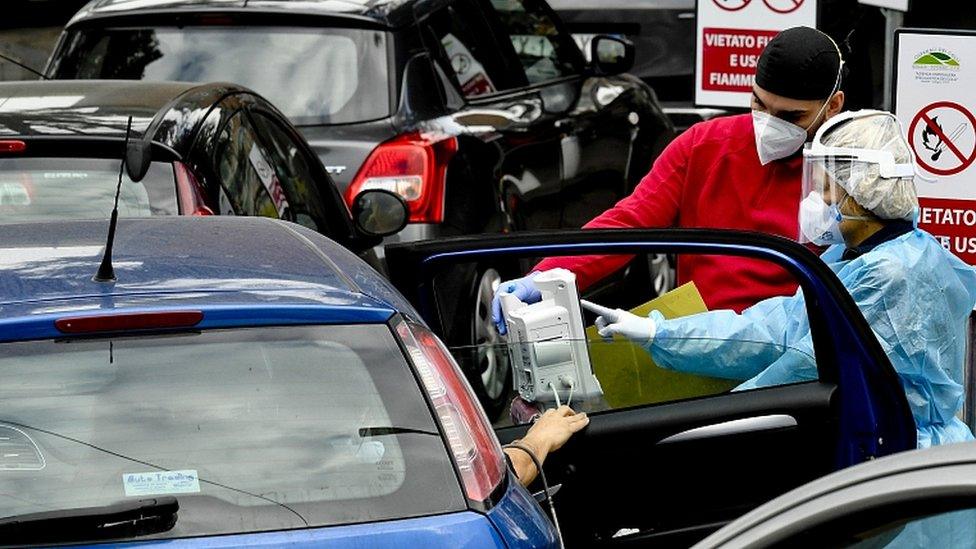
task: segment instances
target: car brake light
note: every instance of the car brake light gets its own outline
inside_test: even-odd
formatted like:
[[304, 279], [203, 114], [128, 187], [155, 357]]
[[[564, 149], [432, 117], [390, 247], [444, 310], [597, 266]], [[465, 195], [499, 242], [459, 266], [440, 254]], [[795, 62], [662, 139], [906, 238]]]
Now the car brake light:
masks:
[[458, 149], [457, 139], [453, 137], [433, 137], [417, 134], [407, 134], [381, 144], [374, 149], [347, 189], [344, 197], [351, 208], [356, 196], [361, 192], [374, 189], [388, 190], [401, 196], [407, 203], [409, 210], [409, 221], [413, 223], [438, 223], [443, 221], [445, 188], [447, 166]]
[[179, 206], [180, 212], [184, 215], [200, 216], [207, 215], [213, 215], [213, 211], [206, 205], [205, 194], [202, 186], [191, 170], [183, 162], [174, 162], [174, 168], [176, 180]]
[[397, 334], [403, 343], [431, 401], [460, 474], [467, 498], [477, 502], [486, 502], [506, 476], [505, 459], [498, 441], [481, 406], [460, 369], [440, 340], [426, 328], [418, 324], [401, 321], [396, 327]]
[[19, 140], [0, 140], [0, 153], [20, 153], [26, 150], [26, 142]]
[[203, 313], [199, 311], [170, 311], [166, 312], [150, 312], [92, 315], [61, 318], [55, 321], [55, 326], [61, 333], [75, 334], [104, 332], [111, 332], [135, 330], [182, 328], [196, 326], [203, 318]]

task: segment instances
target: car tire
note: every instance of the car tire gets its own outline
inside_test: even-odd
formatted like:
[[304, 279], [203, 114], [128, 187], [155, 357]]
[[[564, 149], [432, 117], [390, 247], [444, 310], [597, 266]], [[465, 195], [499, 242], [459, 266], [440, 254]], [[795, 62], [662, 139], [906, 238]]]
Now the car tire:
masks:
[[497, 331], [492, 318], [491, 302], [496, 289], [503, 279], [501, 274], [496, 269], [479, 267], [476, 272], [475, 280], [472, 291], [468, 294], [469, 312], [458, 317], [467, 320], [468, 341], [473, 348], [471, 353], [472, 363], [468, 375], [469, 380], [487, 415], [493, 423], [499, 418], [510, 400], [512, 384], [512, 375], [509, 356], [505, 340]]

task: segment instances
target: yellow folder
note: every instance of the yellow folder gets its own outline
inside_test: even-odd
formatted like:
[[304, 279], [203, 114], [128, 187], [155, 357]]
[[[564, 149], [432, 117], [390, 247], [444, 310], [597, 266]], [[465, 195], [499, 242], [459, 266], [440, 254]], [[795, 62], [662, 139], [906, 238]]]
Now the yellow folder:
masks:
[[[612, 343], [605, 342], [598, 334], [594, 325], [586, 329], [591, 365], [602, 386], [606, 402], [613, 408], [619, 408], [670, 401], [722, 393], [736, 386], [738, 382], [676, 372], [659, 368], [645, 349], [621, 336], [616, 336]], [[666, 318], [673, 318], [706, 312], [707, 308], [694, 282], [689, 282], [665, 294], [632, 309], [632, 313], [646, 317], [651, 310], [658, 310]]]

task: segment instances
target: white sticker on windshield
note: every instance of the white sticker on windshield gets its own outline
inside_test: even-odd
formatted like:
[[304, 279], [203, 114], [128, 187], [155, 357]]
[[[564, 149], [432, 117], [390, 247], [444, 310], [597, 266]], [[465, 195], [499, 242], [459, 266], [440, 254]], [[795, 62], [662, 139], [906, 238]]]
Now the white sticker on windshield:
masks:
[[200, 492], [200, 484], [196, 470], [180, 470], [176, 471], [161, 471], [141, 473], [123, 473], [123, 483], [126, 496], [141, 496], [196, 493]]

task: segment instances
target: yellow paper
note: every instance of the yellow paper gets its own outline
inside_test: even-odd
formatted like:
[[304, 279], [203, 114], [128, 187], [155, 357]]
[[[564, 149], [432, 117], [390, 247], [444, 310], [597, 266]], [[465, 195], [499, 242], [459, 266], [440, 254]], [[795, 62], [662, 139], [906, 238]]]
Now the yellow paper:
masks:
[[[594, 325], [586, 329], [590, 358], [593, 369], [602, 386], [607, 403], [614, 409], [652, 403], [666, 402], [721, 393], [736, 386], [738, 382], [676, 372], [659, 368], [645, 349], [621, 336], [615, 336], [613, 343], [606, 343], [598, 334]], [[632, 309], [633, 314], [644, 316], [657, 309], [666, 318], [675, 318], [708, 311], [694, 282], [689, 282], [665, 294]]]

